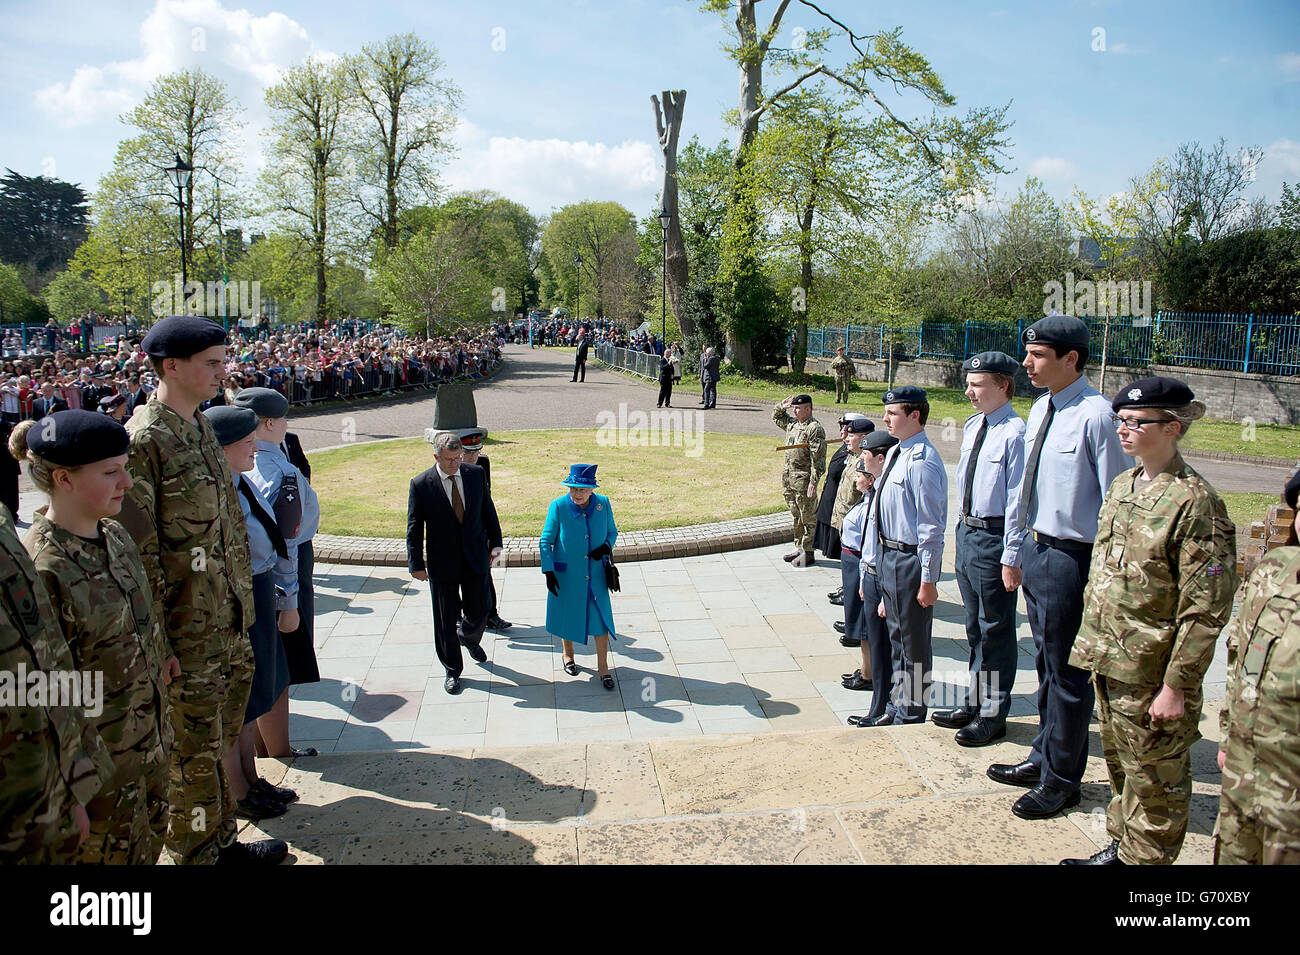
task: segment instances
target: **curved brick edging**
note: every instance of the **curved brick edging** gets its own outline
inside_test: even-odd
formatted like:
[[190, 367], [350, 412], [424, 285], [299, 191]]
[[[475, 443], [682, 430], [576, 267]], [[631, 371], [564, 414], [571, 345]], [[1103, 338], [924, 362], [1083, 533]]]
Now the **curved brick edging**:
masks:
[[[682, 527], [629, 532], [619, 536], [615, 558], [624, 561], [654, 560], [717, 553], [778, 544], [792, 538], [792, 522], [788, 511], [770, 515]], [[315, 563], [353, 564], [403, 567], [407, 565], [405, 539], [318, 535], [313, 539]], [[505, 539], [505, 567], [540, 567], [539, 538], [517, 538]]]

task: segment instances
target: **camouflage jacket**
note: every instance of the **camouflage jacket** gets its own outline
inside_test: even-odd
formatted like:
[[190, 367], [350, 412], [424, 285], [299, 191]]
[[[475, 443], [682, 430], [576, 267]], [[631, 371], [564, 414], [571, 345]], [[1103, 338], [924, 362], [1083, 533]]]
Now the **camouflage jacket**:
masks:
[[[41, 507], [23, 541], [56, 608], [60, 625], [78, 669], [103, 672], [104, 694], [102, 713], [94, 720], [114, 760], [123, 773], [139, 766], [138, 760], [118, 758], [128, 754], [143, 754], [157, 747], [170, 748], [172, 732], [163, 672], [170, 650], [153, 615], [152, 596], [136, 547], [120, 525], [112, 520], [101, 520], [102, 544], [91, 543], [49, 521]], [[117, 789], [127, 780], [115, 777], [110, 786]]]
[[199, 413], [196, 423], [185, 421], [171, 408], [155, 398], [138, 408], [126, 426], [131, 436], [128, 469], [135, 484], [127, 493], [120, 516], [121, 523], [134, 538], [152, 590], [155, 616], [182, 667], [213, 657], [213, 624], [226, 603], [232, 604], [235, 632], [243, 634], [253, 622], [252, 576], [247, 533], [237, 491], [223, 453], [205, 416]]
[[845, 468], [837, 489], [837, 493], [833, 508], [831, 525], [837, 530], [841, 530], [844, 517], [864, 495], [856, 487], [856, 464], [858, 460], [858, 455], [850, 451], [847, 457]]
[[795, 449], [785, 452], [784, 472], [786, 476], [798, 475], [809, 481], [817, 482], [826, 469], [827, 452], [825, 431], [813, 417], [803, 422], [799, 422], [778, 404], [773, 413], [773, 422], [787, 434], [786, 444], [791, 445], [808, 443], [808, 447]]
[[1215, 490], [1177, 455], [1166, 470], [1150, 481], [1140, 479], [1141, 467], [1125, 471], [1113, 481], [1101, 508], [1084, 603], [1083, 620], [1070, 657], [1071, 664], [1123, 682], [1150, 686], [1164, 683], [1177, 690], [1200, 688], [1219, 635], [1231, 615], [1235, 575], [1235, 528]]
[[830, 369], [836, 378], [852, 378], [856, 376], [856, 369], [852, 360], [846, 356], [838, 356], [830, 363]]
[[1259, 819], [1261, 823], [1289, 833], [1300, 831], [1297, 807], [1300, 790], [1300, 547], [1288, 546], [1269, 553], [1253, 571], [1243, 589], [1238, 614], [1229, 628], [1226, 694], [1220, 718], [1225, 759], [1222, 784], [1224, 796]]
[[[79, 707], [31, 704], [31, 673], [75, 673], [73, 657], [56, 624], [57, 617], [32, 562], [18, 540], [7, 509], [0, 506], [0, 768], [0, 860], [67, 861], [48, 854], [76, 831], [72, 824], [71, 802], [87, 804], [113, 772], [111, 758], [93, 723]], [[28, 676], [20, 684], [20, 667]]]

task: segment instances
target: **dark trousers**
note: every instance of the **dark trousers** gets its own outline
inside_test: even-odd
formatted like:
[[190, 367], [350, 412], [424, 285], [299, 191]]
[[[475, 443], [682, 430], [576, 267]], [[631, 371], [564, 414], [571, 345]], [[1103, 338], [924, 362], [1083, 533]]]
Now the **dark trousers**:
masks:
[[585, 382], [585, 361], [575, 360], [575, 364], [572, 381], [581, 381]]
[[973, 528], [959, 522], [956, 531], [956, 576], [965, 609], [965, 623], [969, 649], [969, 681], [964, 709], [998, 723], [1004, 722], [1009, 712], [1017, 662], [1016, 624], [1016, 592], [1007, 592], [1002, 581], [1002, 564], [1003, 536], [1001, 531]]
[[429, 582], [433, 606], [435, 645], [437, 655], [448, 676], [459, 676], [464, 668], [458, 625], [463, 610], [466, 621], [464, 627], [464, 640], [470, 644], [479, 644], [485, 629], [489, 612], [489, 574], [477, 574], [465, 569], [459, 581], [440, 581], [430, 577]]
[[673, 382], [671, 378], [660, 380], [660, 387], [657, 405], [659, 407], [666, 405], [671, 405], [671, 401]]
[[895, 724], [924, 722], [927, 714], [927, 701], [931, 682], [932, 652], [931, 641], [933, 608], [922, 607], [916, 600], [921, 581], [921, 566], [918, 554], [883, 548], [878, 562], [879, 584], [886, 607], [886, 623], [890, 644], [893, 689], [887, 711], [894, 712]]
[[716, 394], [717, 385], [716, 381], [708, 380], [703, 386], [705, 408], [714, 408], [716, 405], [717, 392]]
[[[873, 684], [873, 696], [868, 718], [874, 718], [884, 715], [887, 710], [893, 685], [892, 659], [890, 639], [885, 619], [878, 615], [877, 608], [882, 597], [876, 574], [869, 570], [860, 579], [862, 590], [860, 622], [858, 636], [867, 642], [871, 666], [871, 677]], [[848, 605], [848, 596], [851, 588], [856, 601], [859, 581], [856, 577], [853, 581], [844, 578], [846, 609]], [[842, 552], [841, 561], [849, 559], [852, 555]], [[857, 572], [857, 559], [855, 558], [855, 576]]]
[[1088, 729], [1095, 697], [1089, 671], [1069, 665], [1069, 658], [1082, 618], [1084, 593], [1092, 550], [1062, 550], [1026, 538], [1022, 550], [1022, 565], [1027, 614], [1035, 645], [1039, 685], [1037, 699], [1041, 727], [1033, 742], [1029, 761], [1040, 766], [1042, 783], [1059, 789], [1078, 790], [1085, 770], [1088, 747]]
[[312, 543], [309, 539], [298, 546], [298, 606], [300, 621], [298, 629], [291, 634], [282, 634], [288, 663], [289, 681], [291, 685], [319, 682], [320, 676], [314, 645], [314, 551]]

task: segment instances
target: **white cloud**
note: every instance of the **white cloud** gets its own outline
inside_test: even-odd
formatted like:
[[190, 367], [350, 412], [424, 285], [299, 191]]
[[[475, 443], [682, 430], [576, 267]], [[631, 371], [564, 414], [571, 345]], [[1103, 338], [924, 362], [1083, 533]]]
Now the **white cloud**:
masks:
[[126, 90], [106, 88], [102, 69], [90, 66], [81, 66], [75, 71], [71, 80], [66, 83], [57, 82], [37, 91], [35, 98], [38, 106], [60, 125], [70, 127], [105, 119], [113, 119], [135, 101]]
[[1279, 68], [1289, 77], [1295, 79], [1300, 79], [1300, 53], [1293, 52], [1289, 52], [1278, 56], [1277, 60]]
[[1029, 168], [1031, 175], [1047, 181], [1067, 180], [1073, 177], [1077, 169], [1076, 164], [1068, 159], [1057, 157], [1044, 156], [1031, 161]]
[[1125, 54], [1131, 52], [1131, 49], [1127, 43], [1121, 41], [1113, 44], [1108, 49], [1108, 51], [1114, 54]]
[[459, 154], [449, 165], [444, 178], [450, 190], [491, 189], [541, 214], [565, 204], [588, 199], [618, 201], [639, 217], [655, 201], [661, 182], [661, 153], [650, 141], [628, 140], [616, 145], [596, 142], [493, 136], [471, 122], [461, 121], [454, 135]]

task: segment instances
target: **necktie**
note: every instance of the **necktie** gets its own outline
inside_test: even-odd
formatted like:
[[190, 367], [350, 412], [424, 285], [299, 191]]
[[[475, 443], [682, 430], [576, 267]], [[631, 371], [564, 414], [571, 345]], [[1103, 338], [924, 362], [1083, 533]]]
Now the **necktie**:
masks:
[[463, 501], [454, 476], [448, 478], [450, 484], [452, 508], [459, 523], [463, 523], [465, 510]]
[[884, 537], [880, 513], [880, 502], [883, 496], [883, 488], [891, 470], [901, 454], [901, 448], [895, 446], [881, 476], [875, 484], [875, 499], [873, 503], [875, 515], [877, 535], [878, 539], [884, 540]]
[[248, 482], [241, 476], [239, 480], [239, 491], [249, 501], [250, 511], [256, 520], [262, 525], [271, 541], [274, 550], [281, 559], [286, 559], [288, 554], [286, 541], [277, 524], [265, 510], [256, 493]]
[[986, 414], [970, 454], [965, 474], [965, 481], [961, 513], [963, 517], [971, 516], [971, 511], [973, 492], [973, 484], [978, 456], [986, 437], [988, 428], [988, 419]]
[[1026, 526], [1031, 499], [1036, 492], [1036, 483], [1037, 469], [1047, 434], [1057, 409], [1049, 396], [1049, 410], [1036, 436], [1033, 452], [1027, 465], [1017, 517], [1017, 528], [1022, 531]]

